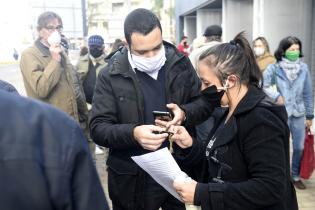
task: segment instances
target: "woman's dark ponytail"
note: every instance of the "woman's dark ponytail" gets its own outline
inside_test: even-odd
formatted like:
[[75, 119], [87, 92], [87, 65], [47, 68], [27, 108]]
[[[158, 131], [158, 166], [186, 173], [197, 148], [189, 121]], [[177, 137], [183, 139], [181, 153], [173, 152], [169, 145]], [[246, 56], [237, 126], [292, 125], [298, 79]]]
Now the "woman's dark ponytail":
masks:
[[233, 74], [239, 75], [240, 83], [248, 85], [253, 85], [261, 89], [262, 84], [261, 83], [262, 75], [260, 71], [253, 52], [248, 41], [247, 40], [244, 35], [244, 32], [241, 32], [232, 40], [228, 43], [220, 44], [210, 48], [200, 55], [199, 60], [205, 62], [209, 66], [214, 67], [218, 72], [218, 76], [221, 76], [221, 82], [224, 82], [228, 75]]
[[262, 73], [261, 72], [256, 61], [256, 59], [251, 47], [248, 41], [245, 37], [245, 32], [243, 31], [238, 34], [235, 37], [232, 41], [236, 43], [236, 45], [239, 45], [243, 50], [245, 60], [244, 61], [244, 67], [242, 72], [241, 73], [240, 77], [242, 78], [247, 77], [249, 78], [248, 83], [257, 87], [261, 88]]

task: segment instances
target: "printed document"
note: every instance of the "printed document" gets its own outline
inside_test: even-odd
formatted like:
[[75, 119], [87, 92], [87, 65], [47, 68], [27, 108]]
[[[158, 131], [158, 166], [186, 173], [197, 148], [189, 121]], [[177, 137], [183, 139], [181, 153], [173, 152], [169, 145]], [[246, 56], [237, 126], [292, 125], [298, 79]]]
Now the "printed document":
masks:
[[144, 170], [158, 183], [163, 187], [171, 194], [176, 198], [181, 201], [182, 201], [180, 197], [177, 193], [173, 186], [173, 181], [177, 178], [186, 174], [183, 172], [181, 170], [171, 154], [167, 148], [165, 148], [143, 155], [130, 157]]

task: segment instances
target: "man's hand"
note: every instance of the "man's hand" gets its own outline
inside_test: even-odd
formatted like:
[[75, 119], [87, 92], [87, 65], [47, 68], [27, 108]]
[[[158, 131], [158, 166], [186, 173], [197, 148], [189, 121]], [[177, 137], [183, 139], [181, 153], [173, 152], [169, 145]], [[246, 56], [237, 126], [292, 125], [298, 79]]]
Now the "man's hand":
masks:
[[174, 187], [177, 192], [183, 201], [187, 204], [193, 204], [194, 200], [194, 196], [197, 183], [197, 182], [193, 180], [187, 181], [177, 181], [175, 180], [173, 184]]
[[176, 104], [170, 103], [172, 104], [167, 104], [167, 108], [171, 110], [174, 116], [174, 118], [170, 121], [167, 122], [166, 127], [167, 128], [168, 128], [172, 125], [180, 125], [184, 122], [185, 118], [185, 112]]
[[52, 59], [53, 59], [59, 62], [61, 59], [61, 55], [59, 54], [63, 51], [62, 50], [59, 44], [51, 44], [49, 48], [50, 54], [51, 52]]
[[157, 134], [153, 133], [154, 131], [158, 132], [165, 131], [165, 128], [162, 128], [158, 126], [150, 125], [142, 125], [140, 126], [136, 126], [133, 131], [133, 133], [134, 137], [139, 144], [145, 149], [153, 151], [157, 150], [167, 138], [168, 137], [168, 133]]

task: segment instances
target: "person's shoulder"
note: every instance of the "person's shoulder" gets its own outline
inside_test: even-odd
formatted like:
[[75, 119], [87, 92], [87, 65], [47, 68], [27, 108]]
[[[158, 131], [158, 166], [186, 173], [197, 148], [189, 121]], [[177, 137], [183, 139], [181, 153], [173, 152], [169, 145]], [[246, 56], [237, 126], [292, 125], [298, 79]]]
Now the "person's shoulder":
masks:
[[11, 84], [0, 79], [0, 90], [4, 90], [11, 93], [15, 93], [18, 94], [18, 92], [12, 84], [11, 86]]
[[301, 67], [301, 69], [309, 71], [308, 70], [308, 65], [304, 62], [301, 61], [300, 63]]
[[287, 120], [287, 113], [285, 107], [286, 106], [275, 104], [272, 99], [267, 96], [265, 96], [248, 114], [248, 118], [252, 119], [251, 125], [254, 126], [259, 124], [261, 125], [266, 124], [264, 125], [273, 124], [277, 124], [282, 123], [280, 124], [285, 124]]
[[31, 130], [33, 129], [36, 130], [44, 126], [50, 127], [50, 132], [55, 132], [60, 134], [60, 138], [65, 135], [71, 130], [76, 128], [77, 126], [76, 122], [72, 119], [65, 113], [46, 103], [40, 101], [27, 98], [14, 94], [6, 93], [0, 90], [0, 99], [1, 101], [0, 106], [1, 118], [6, 119], [6, 123], [10, 123], [12, 127], [18, 128], [19, 127]]
[[30, 54], [31, 53], [32, 54], [36, 52], [37, 50], [38, 52], [38, 48], [34, 45], [32, 45], [28, 47], [22, 51], [21, 55]]
[[265, 59], [268, 63], [272, 64], [276, 63], [276, 58], [272, 55], [269, 53], [264, 57], [264, 61]]
[[268, 65], [267, 66], [264, 72], [267, 72], [276, 70], [280, 68], [279, 64], [276, 62], [274, 63], [272, 63]]

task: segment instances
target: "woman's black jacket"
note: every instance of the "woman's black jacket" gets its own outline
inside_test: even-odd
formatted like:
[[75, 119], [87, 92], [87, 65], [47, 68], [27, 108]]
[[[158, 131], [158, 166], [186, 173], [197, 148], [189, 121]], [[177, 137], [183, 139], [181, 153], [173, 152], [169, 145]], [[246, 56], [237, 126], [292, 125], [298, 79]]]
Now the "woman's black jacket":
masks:
[[[211, 148], [210, 144], [203, 145], [198, 141], [194, 141], [193, 146], [185, 151], [187, 155], [180, 157], [184, 164], [199, 166], [200, 170], [202, 169], [202, 175], [196, 188], [194, 201], [196, 205], [201, 205], [203, 210], [243, 209], [250, 210], [256, 209], [273, 210], [298, 210], [295, 190], [290, 179], [289, 140], [289, 130], [287, 124], [287, 115], [284, 106], [280, 106], [272, 104], [261, 90], [251, 85], [247, 93], [238, 105], [229, 121], [225, 125], [220, 132], [217, 132], [215, 127], [210, 134], [209, 141], [214, 133], [216, 138]], [[226, 117], [226, 114], [220, 119], [224, 121]], [[206, 148], [208, 146], [208, 156], [206, 156]]]

